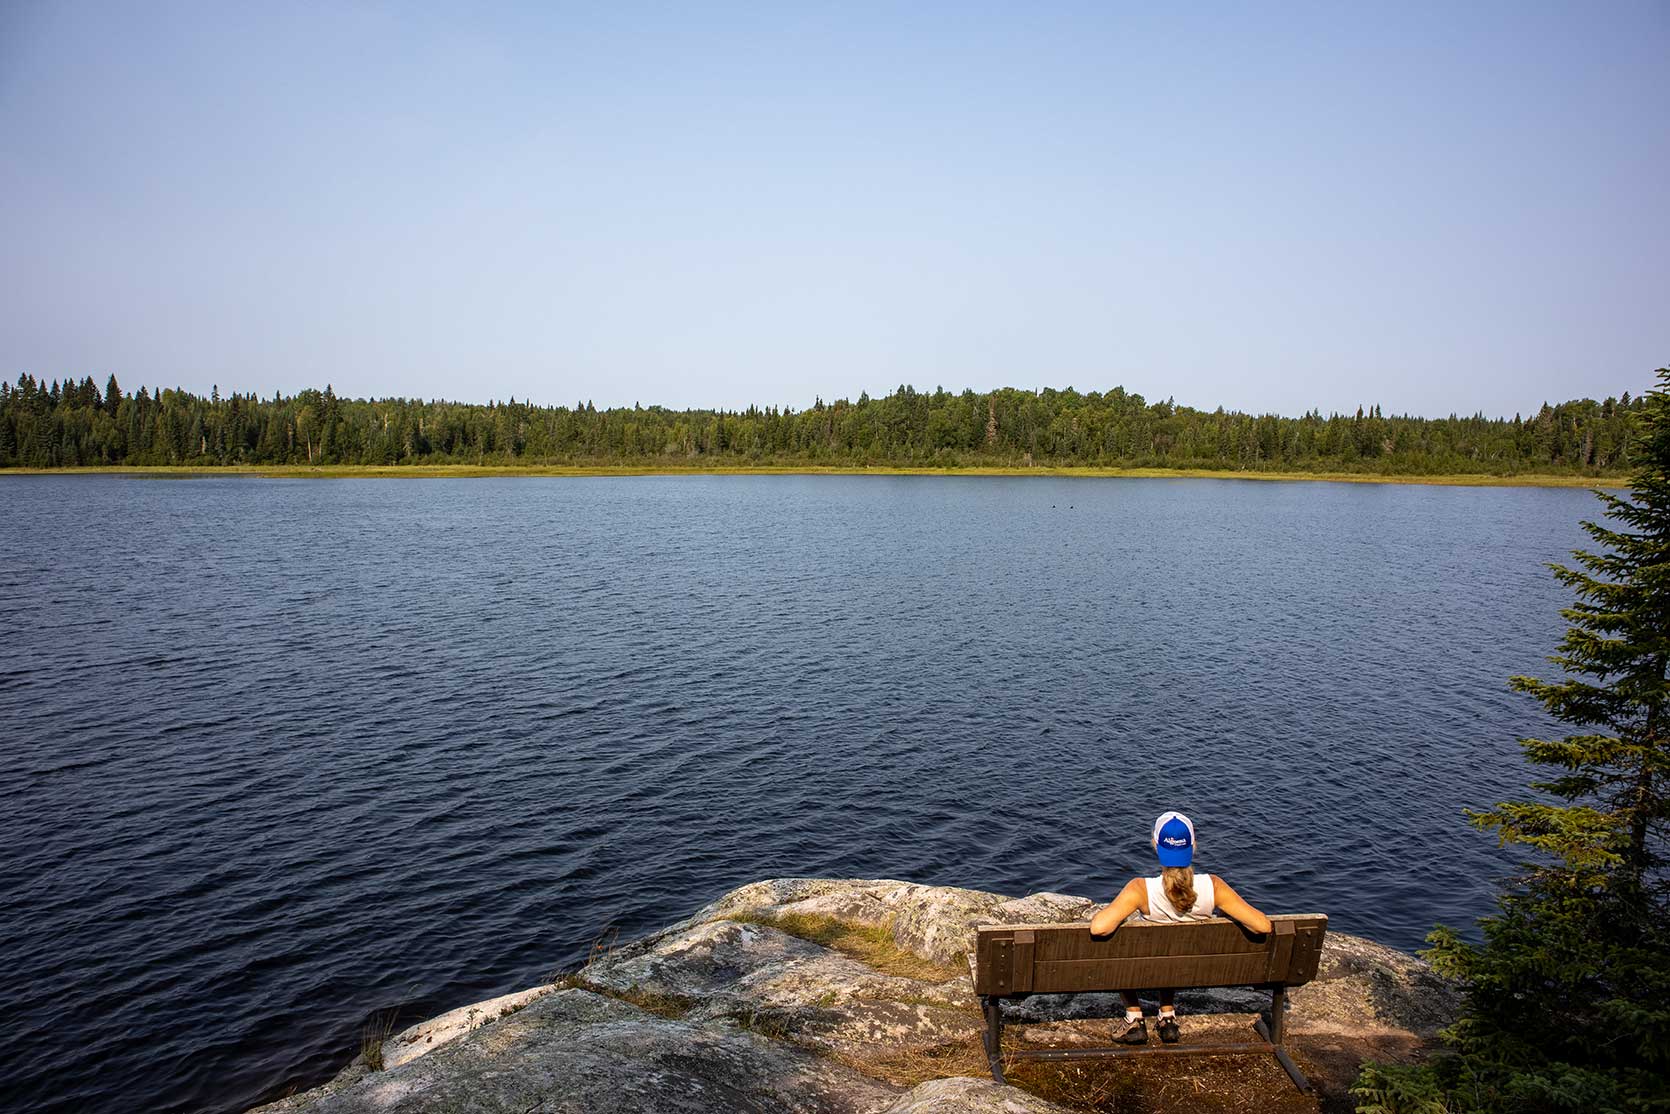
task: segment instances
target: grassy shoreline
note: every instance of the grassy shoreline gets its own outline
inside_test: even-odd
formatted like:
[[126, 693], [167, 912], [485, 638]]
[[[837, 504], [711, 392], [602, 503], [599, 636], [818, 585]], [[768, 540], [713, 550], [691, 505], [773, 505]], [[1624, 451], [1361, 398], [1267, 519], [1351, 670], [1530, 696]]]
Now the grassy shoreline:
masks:
[[1275, 471], [1265, 472], [1200, 469], [975, 466], [954, 468], [932, 467], [841, 465], [741, 465], [687, 466], [663, 464], [576, 465], [560, 464], [496, 465], [421, 464], [384, 466], [350, 465], [123, 466], [37, 469], [0, 469], [0, 476], [47, 475], [127, 475], [158, 478], [187, 478], [233, 476], [283, 479], [549, 477], [756, 475], [806, 475], [1045, 476], [1076, 478], [1145, 478], [1257, 480], [1290, 482], [1305, 481], [1448, 486], [1626, 488], [1628, 478], [1525, 474], [1452, 474], [1418, 475]]

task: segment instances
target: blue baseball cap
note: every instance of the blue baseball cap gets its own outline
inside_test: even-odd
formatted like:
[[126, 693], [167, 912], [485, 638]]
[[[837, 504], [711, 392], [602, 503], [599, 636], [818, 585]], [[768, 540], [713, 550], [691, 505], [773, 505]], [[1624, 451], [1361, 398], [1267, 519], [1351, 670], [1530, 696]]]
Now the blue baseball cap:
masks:
[[1195, 841], [1193, 825], [1187, 816], [1175, 811], [1167, 811], [1154, 822], [1153, 840], [1160, 864], [1167, 867], [1190, 866], [1192, 862]]

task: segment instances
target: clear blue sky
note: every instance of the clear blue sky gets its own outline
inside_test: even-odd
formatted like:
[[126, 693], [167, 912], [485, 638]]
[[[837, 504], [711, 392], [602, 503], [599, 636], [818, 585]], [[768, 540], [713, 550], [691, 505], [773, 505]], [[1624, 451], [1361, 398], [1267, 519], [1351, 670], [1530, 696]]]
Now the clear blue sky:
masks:
[[1083, 4], [446, 5], [0, 0], [0, 373], [285, 393], [330, 381], [340, 393], [689, 405], [793, 404], [913, 385], [1126, 388], [1195, 405], [1290, 413], [1378, 402], [1391, 412], [1512, 414], [1550, 400], [1641, 390], [1670, 351], [1670, 4], [1646, 2], [1249, 5]]

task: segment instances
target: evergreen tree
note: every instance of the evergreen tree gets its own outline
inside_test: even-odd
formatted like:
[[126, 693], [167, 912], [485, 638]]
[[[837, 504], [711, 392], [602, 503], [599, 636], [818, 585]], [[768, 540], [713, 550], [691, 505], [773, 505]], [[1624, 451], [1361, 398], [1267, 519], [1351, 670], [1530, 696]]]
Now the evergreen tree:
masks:
[[1552, 661], [1565, 672], [1559, 681], [1514, 677], [1511, 684], [1578, 732], [1556, 740], [1522, 739], [1526, 759], [1552, 771], [1532, 786], [1542, 795], [1472, 815], [1474, 825], [1538, 853], [1485, 921], [1483, 946], [1471, 946], [1442, 925], [1429, 938], [1434, 967], [1459, 981], [1466, 995], [1462, 1018], [1445, 1034], [1454, 1051], [1417, 1070], [1369, 1069], [1356, 1090], [1368, 1111], [1670, 1110], [1670, 721], [1670, 456], [1670, 368], [1640, 404], [1629, 495], [1601, 494], [1607, 523], [1584, 522], [1599, 551], [1576, 551], [1576, 567], [1554, 566], [1555, 576], [1578, 597], [1562, 614], [1571, 624]]

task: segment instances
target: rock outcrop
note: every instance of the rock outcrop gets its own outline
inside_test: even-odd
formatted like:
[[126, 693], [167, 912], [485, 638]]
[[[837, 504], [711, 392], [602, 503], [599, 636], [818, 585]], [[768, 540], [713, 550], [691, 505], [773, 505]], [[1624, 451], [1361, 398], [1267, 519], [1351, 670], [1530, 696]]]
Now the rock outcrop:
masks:
[[[1316, 1082], [1319, 1096], [1300, 1096], [1269, 1057], [1163, 1058], [1026, 1065], [1003, 1087], [990, 1080], [979, 1044], [980, 1020], [965, 962], [977, 923], [1043, 923], [1086, 919], [1096, 905], [1086, 898], [1044, 892], [1017, 900], [986, 892], [882, 880], [776, 879], [743, 886], [673, 926], [604, 954], [564, 980], [456, 1010], [387, 1038], [380, 1049], [320, 1088], [260, 1108], [262, 1114], [358, 1114], [375, 1111], [504, 1111], [516, 1114], [776, 1112], [815, 1114], [1045, 1114], [1072, 1109], [1142, 1110], [1151, 1108], [1303, 1110], [1350, 1107], [1343, 1092], [1364, 1058], [1401, 1059], [1419, 1052], [1454, 1012], [1451, 990], [1417, 959], [1362, 939], [1331, 932], [1317, 980], [1291, 993], [1292, 1052]], [[1012, 1040], [1060, 1045], [1105, 1042], [1105, 1019], [1120, 1009], [1114, 995], [1038, 995], [1010, 1008]], [[1269, 999], [1252, 991], [1210, 990], [1179, 995], [1187, 1040], [1246, 1027]]]

